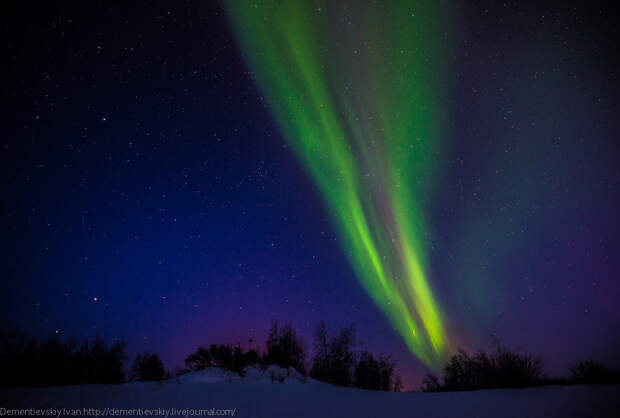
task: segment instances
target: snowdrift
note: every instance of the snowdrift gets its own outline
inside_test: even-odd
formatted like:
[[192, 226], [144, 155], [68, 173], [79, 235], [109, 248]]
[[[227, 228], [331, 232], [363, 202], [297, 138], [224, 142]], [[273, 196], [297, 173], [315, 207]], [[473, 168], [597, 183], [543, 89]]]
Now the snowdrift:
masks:
[[8, 416], [10, 412], [22, 409], [44, 410], [48, 415], [73, 416], [213, 416], [262, 417], [268, 418], [287, 417], [495, 417], [616, 417], [620, 411], [620, 386], [554, 386], [515, 390], [490, 390], [444, 393], [391, 393], [336, 387], [304, 377], [294, 370], [272, 366], [265, 370], [255, 367], [247, 368], [245, 378], [217, 368], [210, 368], [197, 372], [192, 372], [164, 382], [134, 382], [121, 385], [84, 385], [64, 387], [0, 389], [0, 415]]

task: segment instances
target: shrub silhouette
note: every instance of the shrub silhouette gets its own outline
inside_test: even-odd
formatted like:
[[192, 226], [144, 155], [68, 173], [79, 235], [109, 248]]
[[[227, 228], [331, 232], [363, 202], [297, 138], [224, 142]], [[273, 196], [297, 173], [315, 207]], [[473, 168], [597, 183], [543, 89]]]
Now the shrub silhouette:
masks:
[[379, 390], [389, 391], [393, 391], [393, 382], [395, 367], [395, 363], [390, 356], [380, 355], [378, 360], [379, 366]]
[[379, 364], [372, 354], [366, 351], [361, 351], [354, 373], [357, 387], [364, 389], [370, 389], [379, 390], [380, 386], [380, 377]]
[[211, 361], [213, 366], [223, 368], [229, 370], [235, 370], [233, 359], [233, 349], [231, 345], [225, 344], [210, 344], [209, 351], [211, 355]]
[[310, 372], [310, 376], [317, 380], [340, 386], [352, 386], [364, 389], [379, 390], [393, 390], [398, 391], [402, 390], [402, 381], [394, 374], [395, 364], [389, 356], [382, 355], [377, 358], [365, 350], [358, 354], [353, 350], [358, 343], [353, 326], [343, 328], [336, 334], [331, 336], [325, 323], [321, 322], [316, 328], [314, 340], [314, 354]]
[[145, 381], [160, 381], [164, 379], [166, 375], [162, 361], [156, 354], [146, 352], [143, 354], [138, 354], [134, 360], [130, 373], [130, 380]]
[[570, 373], [569, 382], [576, 384], [605, 384], [620, 383], [620, 370], [614, 370], [592, 360], [586, 360], [578, 363], [570, 368]]
[[196, 371], [201, 370], [207, 367], [212, 366], [211, 357], [209, 350], [204, 347], [200, 346], [196, 351], [188, 356], [184, 361], [187, 369], [191, 371]]
[[302, 374], [306, 374], [305, 361], [305, 351], [303, 341], [300, 337], [297, 337], [295, 330], [288, 324], [279, 327], [278, 321], [273, 321], [266, 344], [267, 351], [262, 361], [267, 364], [274, 364], [285, 368], [292, 367]]
[[[321, 321], [316, 330], [314, 344], [315, 352], [310, 373], [311, 377], [334, 385], [343, 386], [352, 386], [354, 379], [354, 373], [357, 362], [357, 357], [352, 348], [357, 344], [355, 336], [355, 330], [352, 326], [341, 329], [339, 333], [331, 337], [325, 324]], [[360, 370], [360, 373], [365, 375], [371, 372], [368, 370]]]
[[389, 391], [392, 390], [400, 391], [403, 383], [395, 384], [394, 378], [394, 373], [395, 363], [387, 356], [380, 356], [377, 360], [372, 354], [367, 351], [362, 351], [360, 354], [354, 370], [354, 378], [355, 386], [359, 388], [365, 389]]
[[[184, 361], [188, 371], [196, 371], [204, 369], [208, 367], [219, 367], [242, 375], [244, 369], [249, 366], [260, 362], [260, 357], [256, 351], [252, 349], [246, 352], [243, 351], [240, 345], [234, 346], [227, 344], [211, 344], [208, 349], [201, 346], [193, 353], [188, 356]], [[187, 371], [182, 370], [178, 375]]]
[[392, 387], [392, 391], [395, 392], [401, 392], [403, 389], [403, 384], [401, 379], [400, 376], [396, 375], [395, 374], [394, 382]]
[[424, 378], [422, 383], [421, 390], [423, 392], [437, 392], [441, 390], [442, 386], [437, 375], [428, 373]]
[[328, 382], [329, 377], [329, 354], [330, 350], [329, 343], [329, 336], [327, 327], [324, 322], [320, 322], [315, 332], [314, 343], [314, 356], [310, 372], [310, 376], [317, 380]]
[[252, 349], [246, 352], [241, 354], [241, 362], [243, 366], [243, 368], [260, 363], [261, 359], [259, 354], [256, 350]]
[[425, 377], [421, 390], [426, 391], [454, 391], [496, 388], [519, 388], [539, 385], [543, 383], [541, 372], [541, 360], [530, 355], [512, 352], [500, 346], [495, 351], [488, 353], [481, 351], [471, 355], [462, 349], [452, 356], [444, 369], [443, 385], [439, 384], [439, 379], [434, 375], [430, 374]]
[[83, 383], [100, 383], [105, 384], [124, 383], [125, 379], [125, 375], [123, 369], [123, 364], [126, 359], [125, 348], [125, 343], [120, 341], [116, 342], [109, 347], [107, 347], [104, 340], [100, 337], [96, 337], [91, 345], [86, 341], [80, 348], [78, 352], [78, 358], [82, 365], [81, 369], [84, 371], [84, 379]]
[[334, 336], [330, 340], [328, 358], [329, 365], [328, 374], [328, 383], [341, 386], [352, 386], [353, 380], [352, 374], [356, 363], [356, 355], [352, 348], [357, 344], [355, 334], [355, 330], [353, 326], [342, 328], [340, 333]]
[[541, 359], [527, 354], [520, 354], [509, 351], [503, 347], [499, 347], [490, 360], [496, 366], [489, 369], [496, 370], [497, 374], [491, 379], [490, 384], [497, 387], [512, 388], [534, 386], [540, 383], [542, 376]]

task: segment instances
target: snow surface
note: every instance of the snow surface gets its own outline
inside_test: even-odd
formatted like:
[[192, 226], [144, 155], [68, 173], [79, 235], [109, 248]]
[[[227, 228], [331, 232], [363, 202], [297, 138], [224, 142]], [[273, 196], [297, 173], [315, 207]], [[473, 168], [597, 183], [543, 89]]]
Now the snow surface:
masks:
[[69, 410], [81, 410], [82, 417], [88, 414], [83, 409], [98, 408], [103, 415], [105, 408], [116, 408], [107, 411], [109, 415], [124, 416], [119, 409], [135, 410], [134, 415], [146, 416], [145, 409], [155, 416], [166, 416], [174, 407], [178, 411], [174, 416], [196, 416], [202, 411], [203, 416], [215, 410], [232, 409], [236, 417], [400, 417], [519, 417], [620, 417], [620, 386], [552, 386], [514, 390], [487, 390], [467, 392], [429, 393], [393, 393], [336, 387], [304, 377], [292, 369], [288, 370], [273, 366], [265, 370], [254, 367], [247, 369], [244, 378], [216, 368], [209, 368], [202, 371], [189, 373], [165, 382], [134, 382], [121, 385], [82, 385], [65, 387], [0, 389], [0, 416], [3, 410], [31, 408], [65, 408]]

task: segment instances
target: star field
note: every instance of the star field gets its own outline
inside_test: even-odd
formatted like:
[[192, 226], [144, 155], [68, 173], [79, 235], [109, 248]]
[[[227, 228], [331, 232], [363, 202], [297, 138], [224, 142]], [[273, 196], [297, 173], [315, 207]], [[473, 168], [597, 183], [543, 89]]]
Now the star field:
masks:
[[[199, 343], [263, 341], [272, 318], [293, 323], [310, 347], [314, 328], [321, 319], [336, 327], [353, 323], [370, 351], [392, 353], [408, 386], [416, 386], [425, 370], [361, 286], [343, 252], [343, 244], [315, 184], [296, 159], [257, 84], [256, 74], [248, 67], [222, 7], [217, 2], [186, 2], [173, 4], [136, 2], [37, 4], [36, 8], [12, 2], [1, 7], [5, 71], [1, 102], [4, 130], [0, 140], [1, 193], [0, 226], [2, 233], [0, 297], [2, 326], [16, 325], [34, 335], [95, 336], [126, 339], [131, 354], [148, 349], [158, 352], [171, 370]], [[441, 45], [445, 71], [440, 74], [446, 98], [445, 142], [429, 202], [428, 271], [456, 346], [484, 349], [498, 337], [508, 346], [541, 354], [551, 371], [562, 370], [579, 358], [594, 357], [613, 362], [620, 343], [618, 310], [620, 227], [617, 221], [620, 173], [617, 44], [616, 14], [607, 4], [574, 5], [563, 2], [514, 3], [462, 2], [446, 6], [449, 20]], [[360, 25], [352, 12], [349, 25]]]

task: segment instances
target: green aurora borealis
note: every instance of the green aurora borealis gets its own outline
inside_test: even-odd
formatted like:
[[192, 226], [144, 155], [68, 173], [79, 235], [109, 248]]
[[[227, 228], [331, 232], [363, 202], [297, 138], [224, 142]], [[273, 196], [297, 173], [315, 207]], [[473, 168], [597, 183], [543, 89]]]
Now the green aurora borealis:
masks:
[[362, 285], [405, 341], [412, 353], [431, 368], [439, 367], [450, 346], [446, 333], [445, 319], [432, 289], [427, 258], [429, 231], [425, 216], [433, 188], [434, 172], [441, 154], [442, 120], [437, 46], [442, 36], [440, 10], [431, 2], [405, 2], [399, 1], [365, 2], [279, 1], [229, 0], [226, 6], [246, 61], [255, 78], [284, 137], [317, 186], [339, 235], [341, 244]]

